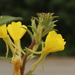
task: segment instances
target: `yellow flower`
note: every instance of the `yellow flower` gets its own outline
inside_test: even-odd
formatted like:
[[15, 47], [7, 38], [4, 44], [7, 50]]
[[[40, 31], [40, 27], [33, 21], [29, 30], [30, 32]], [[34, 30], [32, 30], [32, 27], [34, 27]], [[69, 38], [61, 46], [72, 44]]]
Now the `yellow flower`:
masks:
[[41, 55], [37, 61], [38, 62], [36, 62], [32, 65], [34, 66], [31, 71], [32, 73], [34, 71], [37, 66], [40, 62], [42, 59], [42, 67], [44, 70], [44, 61], [47, 55], [51, 52], [62, 51], [64, 48], [64, 46], [66, 43], [63, 38], [61, 34], [57, 34], [55, 31], [51, 31], [51, 33], [50, 31], [46, 38], [45, 45], [42, 50], [42, 51]]
[[14, 41], [20, 40], [23, 36], [25, 34], [26, 30], [21, 27], [28, 28], [26, 26], [21, 24], [21, 22], [11, 22], [13, 23], [9, 24], [7, 28], [10, 35]]
[[0, 38], [6, 38], [7, 36], [6, 24], [2, 25], [0, 27]]
[[51, 33], [50, 31], [46, 38], [45, 44], [45, 48], [44, 46], [43, 51], [48, 52], [46, 53], [53, 52], [60, 51], [64, 50], [64, 46], [66, 43], [63, 38], [61, 34], [57, 34], [55, 31], [51, 31]]

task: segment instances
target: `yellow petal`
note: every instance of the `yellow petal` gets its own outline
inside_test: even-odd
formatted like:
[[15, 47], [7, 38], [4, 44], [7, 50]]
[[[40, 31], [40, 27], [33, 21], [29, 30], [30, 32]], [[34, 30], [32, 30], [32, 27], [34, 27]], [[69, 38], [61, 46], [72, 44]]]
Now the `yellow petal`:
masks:
[[63, 38], [61, 34], [57, 34], [55, 31], [51, 31], [51, 33], [50, 31], [46, 38], [45, 44], [45, 48], [44, 46], [43, 51], [49, 52], [53, 52], [60, 51], [64, 50], [65, 47], [64, 46], [66, 43]]
[[16, 40], [20, 40], [23, 36], [25, 34], [26, 30], [21, 27], [23, 27], [28, 28], [26, 26], [21, 24], [21, 22], [11, 22], [13, 23], [9, 24], [7, 28], [9, 33], [12, 38], [12, 39], [16, 41]]
[[4, 38], [8, 36], [7, 35], [6, 24], [2, 25], [0, 27], [0, 38]]

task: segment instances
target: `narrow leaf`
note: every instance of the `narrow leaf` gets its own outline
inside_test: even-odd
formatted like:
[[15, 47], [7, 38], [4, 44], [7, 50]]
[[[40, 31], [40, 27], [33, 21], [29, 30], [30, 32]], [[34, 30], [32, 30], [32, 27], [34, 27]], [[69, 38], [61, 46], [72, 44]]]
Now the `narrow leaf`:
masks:
[[6, 60], [11, 61], [11, 58], [7, 57], [0, 57], [2, 59]]
[[6, 23], [7, 23], [18, 20], [22, 20], [22, 18], [21, 17], [17, 17], [7, 16], [8, 15], [0, 17], [0, 25], [2, 25]]
[[32, 29], [33, 33], [37, 33], [37, 30], [31, 26], [28, 26]]
[[50, 31], [51, 31], [56, 29], [52, 29], [56, 26], [55, 24], [51, 26], [46, 28], [47, 29], [43, 32], [43, 36], [44, 36]]
[[30, 35], [31, 39], [33, 39], [33, 35], [31, 31], [29, 29], [22, 27], [23, 28], [26, 30], [27, 30], [28, 34]]

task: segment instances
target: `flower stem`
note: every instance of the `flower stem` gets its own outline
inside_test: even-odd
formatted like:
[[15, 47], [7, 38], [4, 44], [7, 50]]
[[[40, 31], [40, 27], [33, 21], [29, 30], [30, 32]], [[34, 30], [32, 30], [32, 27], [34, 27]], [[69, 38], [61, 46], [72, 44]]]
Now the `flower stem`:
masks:
[[26, 61], [28, 54], [28, 53], [27, 51], [23, 58], [23, 62], [21, 67], [20, 70], [21, 75], [24, 75], [24, 72]]
[[32, 49], [35, 44], [35, 40], [34, 39], [29, 47], [29, 49]]
[[[20, 69], [21, 73], [20, 71], [21, 75], [24, 75], [24, 73], [26, 62], [28, 56], [28, 52], [27, 51], [23, 58], [23, 62], [21, 67]], [[32, 49], [35, 44], [36, 44], [34, 39], [33, 41], [32, 39], [32, 42], [30, 46], [29, 45], [29, 49]]]

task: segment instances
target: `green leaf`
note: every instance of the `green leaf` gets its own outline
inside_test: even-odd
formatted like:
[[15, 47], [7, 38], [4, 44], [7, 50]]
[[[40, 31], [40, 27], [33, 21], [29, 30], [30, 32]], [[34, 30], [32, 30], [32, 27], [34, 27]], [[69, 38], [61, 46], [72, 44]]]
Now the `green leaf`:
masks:
[[43, 32], [43, 36], [44, 36], [50, 31], [51, 31], [56, 29], [52, 29], [56, 26], [55, 24], [51, 26], [46, 28], [47, 29]]
[[6, 60], [11, 61], [11, 58], [7, 57], [0, 57], [2, 59]]
[[28, 34], [30, 35], [31, 39], [33, 39], [33, 35], [31, 31], [27, 28], [21, 27], [24, 28], [26, 31], [27, 29]]
[[37, 31], [34, 27], [30, 26], [28, 26], [32, 29], [33, 33], [37, 33]]
[[18, 20], [22, 20], [22, 18], [21, 17], [17, 17], [9, 16], [5, 15], [5, 16], [0, 17], [0, 25], [2, 25], [6, 23], [7, 23]]
[[31, 56], [30, 60], [38, 56], [34, 55], [32, 56]]

